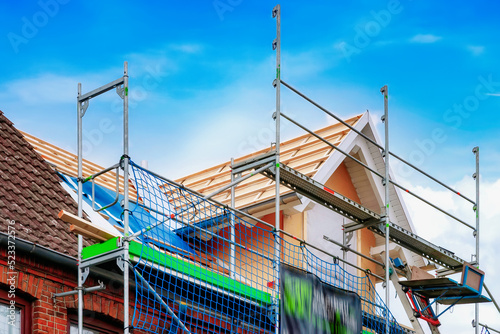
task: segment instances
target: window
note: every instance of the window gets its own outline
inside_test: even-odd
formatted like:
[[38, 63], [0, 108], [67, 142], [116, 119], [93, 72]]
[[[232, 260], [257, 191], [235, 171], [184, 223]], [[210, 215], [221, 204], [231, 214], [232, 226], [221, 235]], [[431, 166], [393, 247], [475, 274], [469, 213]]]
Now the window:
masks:
[[[83, 334], [118, 334], [123, 332], [122, 325], [120, 326], [114, 319], [109, 321], [105, 321], [95, 318], [100, 315], [94, 312], [89, 312], [85, 310], [84, 313], [84, 317]], [[71, 310], [68, 316], [69, 321], [68, 324], [68, 333], [73, 334], [78, 334], [78, 317], [75, 310]]]
[[12, 306], [6, 303], [2, 300], [0, 303], [0, 334], [21, 334], [21, 309], [12, 305]]
[[[7, 291], [0, 289], [0, 334], [24, 334], [31, 333], [31, 304], [19, 296], [19, 292], [17, 292], [14, 299], [10, 297]], [[11, 301], [15, 301], [14, 305]]]

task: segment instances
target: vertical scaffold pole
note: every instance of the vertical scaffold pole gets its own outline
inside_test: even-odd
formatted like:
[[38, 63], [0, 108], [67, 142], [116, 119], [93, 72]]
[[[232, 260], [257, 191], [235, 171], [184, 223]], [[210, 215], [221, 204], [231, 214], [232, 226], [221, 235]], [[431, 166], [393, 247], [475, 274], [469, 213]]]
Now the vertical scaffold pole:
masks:
[[[474, 176], [476, 184], [476, 201], [475, 205], [476, 223], [475, 237], [476, 241], [476, 267], [479, 268], [480, 262], [479, 256], [480, 228], [479, 223], [480, 225], [479, 214], [479, 199], [480, 194], [479, 189], [480, 185], [479, 164], [479, 147], [473, 147], [473, 153], [475, 154], [476, 162], [476, 170]], [[479, 305], [477, 302], [475, 305], [475, 334], [479, 334]]]
[[[83, 197], [82, 188], [82, 156], [83, 152], [82, 147], [82, 134], [83, 124], [82, 126], [83, 118], [81, 104], [79, 100], [81, 93], [81, 83], [78, 83], [77, 113], [77, 143], [78, 165], [78, 187], [77, 198], [78, 212], [77, 210], [78, 217], [83, 218], [82, 201]], [[81, 234], [78, 234], [78, 254], [77, 263], [78, 267], [77, 271], [78, 279], [77, 277], [78, 291], [78, 334], [83, 334], [83, 292], [82, 288], [83, 282], [82, 271], [80, 266], [81, 262], [81, 256], [83, 245], [83, 239]]]
[[389, 334], [389, 312], [390, 290], [390, 273], [389, 240], [389, 200], [390, 202], [389, 193], [389, 132], [388, 109], [388, 87], [386, 85], [380, 89], [384, 97], [384, 115], [382, 119], [385, 126], [385, 146], [383, 154], [385, 162], [384, 191], [385, 189], [384, 217], [383, 222], [385, 225], [385, 276], [386, 292], [385, 296], [386, 310], [386, 333]]
[[280, 334], [279, 311], [279, 287], [280, 245], [279, 237], [280, 223], [280, 116], [280, 88], [281, 84], [280, 79], [280, 56], [281, 47], [280, 32], [281, 14], [280, 5], [278, 4], [273, 9], [272, 15], [276, 20], [277, 34], [276, 38], [273, 42], [273, 47], [276, 51], [276, 77], [275, 81], [276, 95], [276, 109], [275, 113], [276, 131], [276, 140], [275, 144], [276, 152], [275, 168], [276, 166], [275, 189], [275, 258], [275, 297], [274, 302], [276, 303], [275, 307], [276, 315], [275, 319], [276, 321], [276, 334]]
[[[235, 280], [235, 222], [234, 213], [231, 213], [231, 232], [230, 230], [231, 235], [230, 258], [230, 277]], [[231, 208], [235, 209], [235, 187], [234, 184], [231, 188]], [[231, 183], [233, 183], [235, 179], [235, 177], [233, 173], [231, 173]], [[231, 170], [232, 168], [234, 163], [234, 159], [232, 157], [231, 159]]]
[[[124, 203], [123, 207], [124, 213], [124, 260], [126, 264], [129, 259], [129, 180], [129, 152], [128, 113], [128, 62], [124, 62], [124, 77], [123, 90], [124, 88], [123, 96], [124, 116], [123, 129], [124, 133], [123, 140], [123, 153], [124, 151], [123, 160], [124, 182]], [[129, 332], [129, 267], [124, 264], [124, 334], [128, 334]]]
[[[347, 239], [347, 235], [344, 227], [345, 225], [345, 218], [343, 218], [343, 224], [342, 228], [343, 236], [343, 243], [342, 241], [343, 247], [343, 259], [342, 268], [344, 271], [344, 273], [346, 269], [347, 255], [347, 243], [348, 243]], [[343, 288], [347, 290], [347, 285], [346, 280], [344, 275], [343, 284]]]

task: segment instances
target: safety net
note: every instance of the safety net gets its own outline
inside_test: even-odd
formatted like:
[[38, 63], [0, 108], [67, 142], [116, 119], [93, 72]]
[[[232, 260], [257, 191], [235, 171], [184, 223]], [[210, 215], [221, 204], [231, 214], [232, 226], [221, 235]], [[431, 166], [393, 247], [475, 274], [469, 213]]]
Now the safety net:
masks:
[[[386, 319], [386, 308], [369, 277], [363, 273], [359, 276], [344, 269], [334, 259], [326, 261], [317, 256], [316, 251], [299, 239], [283, 235], [270, 224], [249, 218], [220, 203], [206, 199], [202, 195], [164, 178], [131, 162], [131, 170], [137, 193], [136, 203], [130, 207], [130, 219], [136, 230], [131, 231], [137, 238], [135, 243], [131, 243], [131, 259], [135, 280], [135, 307], [132, 324], [134, 328], [156, 333], [283, 333], [280, 322], [286, 322], [283, 310], [290, 311], [303, 322], [309, 320], [308, 314], [317, 314], [317, 298], [309, 309], [287, 302], [287, 294], [280, 285], [280, 271], [286, 265], [302, 275], [314, 275], [323, 287], [321, 291], [327, 291], [326, 297], [340, 293], [354, 293], [360, 301], [359, 316], [354, 316], [350, 310], [346, 310], [347, 315], [339, 315], [333, 304], [325, 308], [322, 323], [318, 325], [318, 333], [349, 333], [346, 321], [354, 319], [365, 333], [385, 333]], [[388, 314], [390, 333], [406, 333], [393, 316]], [[301, 299], [294, 298], [295, 303], [300, 303]], [[305, 294], [303, 289], [298, 295]]]

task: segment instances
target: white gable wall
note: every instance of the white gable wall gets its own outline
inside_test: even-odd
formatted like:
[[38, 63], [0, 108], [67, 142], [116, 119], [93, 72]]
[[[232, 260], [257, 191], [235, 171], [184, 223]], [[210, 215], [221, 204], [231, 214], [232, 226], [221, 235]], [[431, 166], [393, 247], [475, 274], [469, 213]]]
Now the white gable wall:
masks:
[[[315, 175], [314, 179], [324, 184], [344, 160], [362, 204], [378, 213], [383, 205], [384, 189], [380, 178], [347, 157], [339, 151], [335, 151]], [[343, 238], [342, 224], [349, 221], [342, 216], [306, 198], [302, 198], [302, 204], [294, 208], [299, 211], [307, 211], [307, 242], [332, 254], [341, 258], [343, 253], [338, 246], [323, 239], [324, 235], [342, 244]], [[338, 147], [345, 152], [359, 155], [360, 160], [383, 175], [384, 171], [384, 163], [379, 149], [351, 130]], [[401, 199], [400, 191], [393, 186], [390, 186], [390, 217], [391, 221], [410, 231], [415, 231], [409, 218], [407, 210]], [[367, 112], [360, 119], [354, 127], [360, 131], [364, 130], [365, 134], [373, 138], [380, 144], [379, 139], [370, 129], [375, 128]], [[425, 266], [423, 258], [404, 249], [405, 256], [410, 265]], [[332, 258], [316, 250], [314, 254], [326, 261], [332, 262]], [[347, 261], [357, 264], [357, 256], [352, 253], [348, 253]], [[355, 235], [350, 243], [352, 248], [357, 249]], [[384, 238], [377, 236], [377, 244], [384, 244]], [[355, 273], [356, 269], [349, 269], [350, 272]]]
[[[403, 199], [402, 195], [402, 191], [398, 188], [391, 184], [389, 187], [390, 197], [390, 220], [407, 230], [418, 234], [415, 228]], [[377, 168], [376, 170], [380, 173], [384, 173], [384, 163], [379, 149], [372, 144], [364, 140], [363, 140], [365, 147], [367, 147], [371, 155], [371, 158]], [[422, 256], [418, 255], [403, 248], [404, 253], [409, 265], [413, 265], [419, 267], [425, 266], [426, 264]], [[374, 139], [378, 143], [382, 143], [376, 131], [371, 130], [375, 128], [371, 118], [367, 127], [362, 130], [364, 134]], [[394, 173], [390, 169], [390, 178], [396, 182], [399, 182], [394, 178]], [[384, 189], [380, 181], [378, 186], [381, 190], [380, 194], [384, 194]], [[384, 244], [383, 238], [377, 239], [377, 244]], [[391, 157], [393, 161], [395, 158]]]
[[[343, 260], [343, 253], [340, 248], [340, 247], [324, 239], [323, 236], [327, 236], [329, 238], [341, 243], [343, 242], [343, 235], [342, 224], [349, 222], [346, 218], [321, 205], [316, 205], [310, 210], [306, 211], [307, 219], [307, 239], [306, 241], [323, 250]], [[312, 249], [312, 252], [321, 259], [331, 263], [333, 260], [332, 256], [329, 256], [319, 251]], [[357, 260], [355, 254], [348, 252], [346, 255], [346, 260], [350, 263], [356, 264]], [[349, 273], [356, 274], [357, 270], [351, 266], [347, 265], [344, 267]], [[353, 249], [357, 248], [355, 236], [349, 243]]]

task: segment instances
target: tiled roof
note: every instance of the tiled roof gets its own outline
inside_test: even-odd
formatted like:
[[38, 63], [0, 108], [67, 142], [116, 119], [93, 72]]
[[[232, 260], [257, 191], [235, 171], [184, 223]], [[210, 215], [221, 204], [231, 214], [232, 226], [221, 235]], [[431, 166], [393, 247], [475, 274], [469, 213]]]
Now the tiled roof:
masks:
[[[310, 134], [306, 134], [281, 143], [281, 162], [312, 178], [333, 152], [332, 148]], [[218, 165], [178, 179], [176, 181], [203, 194], [207, 194], [216, 190], [230, 182], [230, 161]], [[22, 132], [24, 137], [44, 159], [60, 172], [73, 177], [77, 177], [77, 156], [29, 134]], [[261, 175], [256, 175], [238, 185], [236, 189], [236, 208], [243, 208], [272, 199], [274, 195], [274, 182]], [[319, 135], [334, 145], [338, 145], [351, 130], [340, 123], [336, 123], [315, 131]], [[115, 173], [111, 171], [96, 179], [96, 183], [115, 191]], [[83, 159], [83, 174], [84, 178], [105, 168], [94, 163]], [[267, 148], [235, 159], [235, 163], [266, 153], [271, 149]], [[225, 204], [229, 204], [230, 198], [230, 189], [213, 197]], [[344, 121], [353, 126], [363, 115], [358, 115]], [[136, 199], [135, 189], [133, 185], [129, 188], [131, 198]], [[293, 192], [285, 187], [281, 187], [281, 195]], [[120, 189], [122, 194], [123, 177], [121, 175]]]
[[[307, 134], [282, 142], [280, 146], [280, 162], [310, 177], [314, 177], [316, 173], [331, 155], [334, 149], [310, 134]], [[205, 195], [215, 191], [230, 183], [231, 173], [231, 165], [229, 161], [178, 179], [176, 181]], [[273, 199], [275, 192], [274, 182], [261, 174], [248, 179], [238, 184], [235, 194], [235, 208], [244, 208]], [[336, 123], [318, 130], [314, 132], [335, 145], [339, 145], [349, 132], [349, 128], [340, 123]], [[227, 205], [230, 201], [230, 189], [212, 197]], [[247, 160], [253, 157], [269, 152], [270, 148], [267, 148], [239, 158], [235, 159], [235, 163]], [[345, 120], [349, 125], [354, 125], [363, 116], [359, 115]], [[280, 187], [281, 195], [293, 192], [288, 188]]]
[[[69, 231], [69, 226], [56, 216], [61, 209], [74, 213], [78, 212], [76, 204], [62, 187], [56, 173], [23, 137], [23, 136], [4, 115], [0, 110], [0, 232], [8, 232], [8, 221], [15, 220], [15, 231], [17, 237], [71, 256], [77, 257], [77, 236]], [[84, 240], [84, 246], [91, 244]]]
[[[24, 137], [33, 147], [37, 153], [39, 153], [43, 159], [52, 165], [58, 171], [68, 176], [74, 177], [78, 177], [78, 159], [76, 155], [40, 139], [24, 132], [20, 131]], [[116, 174], [114, 169], [94, 179], [96, 183], [115, 192], [116, 190]], [[82, 176], [85, 178], [98, 172], [105, 168], [88, 160], [83, 159], [82, 168]], [[130, 198], [135, 200], [136, 196], [135, 189], [132, 182], [130, 182], [131, 187], [129, 187]], [[122, 175], [119, 176], [120, 181], [119, 185], [120, 193], [124, 193], [123, 185], [124, 183], [124, 179]]]
[[[76, 156], [53, 145], [28, 134], [19, 132], [2, 114], [2, 148], [6, 150], [2, 155], [11, 156], [15, 155], [26, 157], [21, 162], [17, 162], [12, 166], [6, 165], [2, 159], [2, 169], [8, 170], [7, 175], [32, 171], [26, 166], [35, 166], [33, 173], [48, 175], [43, 177], [28, 176], [33, 179], [32, 187], [37, 188], [51, 196], [41, 196], [35, 200], [25, 199], [21, 193], [24, 185], [18, 184], [8, 186], [19, 190], [19, 195], [15, 200], [9, 196], [8, 201], [15, 203], [24, 203], [22, 212], [15, 216], [10, 213], [14, 208], [5, 209], [7, 214], [2, 214], [5, 218], [28, 222], [31, 230], [40, 229], [40, 223], [32, 223], [26, 216], [36, 214], [40, 217], [40, 221], [48, 222], [45, 235], [35, 234], [18, 235], [20, 237], [65, 253], [76, 254], [76, 236], [69, 233], [66, 224], [57, 218], [57, 212], [62, 209], [75, 213], [77, 207], [60, 185], [53, 168], [67, 175], [76, 176]], [[310, 134], [306, 134], [281, 143], [281, 162], [312, 178], [331, 155], [334, 149]], [[186, 186], [205, 194], [215, 191], [230, 182], [230, 161], [223, 163], [177, 180]], [[270, 200], [274, 197], [274, 182], [261, 175], [256, 175], [238, 185], [236, 192], [236, 208], [243, 208]], [[339, 123], [314, 131], [334, 145], [339, 145], [350, 131], [346, 126]], [[84, 159], [83, 164], [84, 176], [93, 174], [104, 168]], [[115, 176], [110, 175], [96, 182], [114, 191]], [[226, 190], [213, 198], [229, 205], [230, 191]], [[270, 149], [264, 149], [236, 159], [235, 163], [266, 153]], [[347, 124], [354, 125], [363, 115], [359, 115], [346, 120]], [[281, 194], [292, 193], [290, 189], [281, 186]], [[54, 199], [65, 195], [65, 205]], [[1, 193], [0, 201], [9, 195]], [[58, 244], [55, 238], [61, 239]], [[36, 182], [40, 177], [43, 181]], [[41, 209], [44, 215], [39, 212]]]

